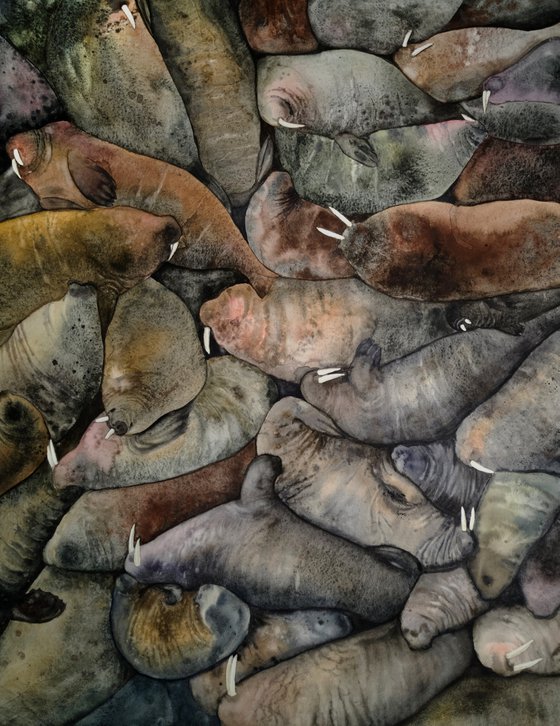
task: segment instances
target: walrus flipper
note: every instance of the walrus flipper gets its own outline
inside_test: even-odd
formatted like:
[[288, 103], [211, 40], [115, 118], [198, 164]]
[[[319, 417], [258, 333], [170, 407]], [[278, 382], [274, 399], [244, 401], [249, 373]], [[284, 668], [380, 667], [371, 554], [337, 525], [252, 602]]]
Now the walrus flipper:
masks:
[[71, 150], [68, 155], [68, 168], [73, 181], [83, 196], [98, 206], [112, 206], [116, 199], [116, 186], [115, 181], [111, 175], [103, 168], [94, 162], [84, 157], [79, 150]]
[[341, 149], [347, 156], [361, 164], [372, 167], [376, 167], [379, 162], [377, 154], [367, 139], [358, 137], [349, 133], [336, 135], [335, 140]]
[[11, 615], [12, 620], [30, 623], [44, 623], [54, 619], [63, 613], [66, 606], [62, 600], [52, 593], [44, 591], [40, 589], [32, 589], [12, 608]]

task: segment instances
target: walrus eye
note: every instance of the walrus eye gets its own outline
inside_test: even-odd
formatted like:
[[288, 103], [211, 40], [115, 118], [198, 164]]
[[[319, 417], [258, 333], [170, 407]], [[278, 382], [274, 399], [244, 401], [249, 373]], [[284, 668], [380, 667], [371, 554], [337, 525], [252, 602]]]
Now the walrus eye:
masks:
[[399, 490], [383, 481], [382, 483], [383, 491], [384, 495], [388, 496], [394, 503], [400, 506], [411, 506], [407, 499], [405, 494]]

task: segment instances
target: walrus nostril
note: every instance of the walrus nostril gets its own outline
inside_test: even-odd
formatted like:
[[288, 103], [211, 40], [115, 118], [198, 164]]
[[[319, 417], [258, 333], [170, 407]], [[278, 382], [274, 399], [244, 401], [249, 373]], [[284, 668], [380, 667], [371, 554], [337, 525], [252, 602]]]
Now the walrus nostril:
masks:
[[118, 436], [122, 436], [126, 434], [127, 433], [129, 428], [127, 424], [123, 421], [117, 421], [112, 424], [111, 428], [113, 428], [115, 432]]
[[482, 580], [483, 584], [487, 586], [491, 586], [492, 585], [494, 581], [493, 577], [487, 574], [483, 575]]
[[169, 245], [171, 245], [175, 242], [178, 241], [181, 235], [181, 229], [178, 224], [175, 220], [170, 220], [161, 231], [158, 236], [160, 240]]
[[21, 420], [23, 415], [23, 409], [21, 405], [15, 402], [11, 402], [6, 405], [5, 411], [5, 419], [10, 422], [15, 423]]

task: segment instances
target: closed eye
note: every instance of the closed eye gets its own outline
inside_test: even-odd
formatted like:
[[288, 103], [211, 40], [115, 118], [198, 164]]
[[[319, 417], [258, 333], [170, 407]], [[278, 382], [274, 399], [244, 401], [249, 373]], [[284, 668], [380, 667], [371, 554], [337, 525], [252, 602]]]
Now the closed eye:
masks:
[[414, 506], [408, 502], [405, 494], [396, 488], [382, 481], [383, 493], [384, 495], [391, 499], [391, 501], [401, 507], [409, 507]]

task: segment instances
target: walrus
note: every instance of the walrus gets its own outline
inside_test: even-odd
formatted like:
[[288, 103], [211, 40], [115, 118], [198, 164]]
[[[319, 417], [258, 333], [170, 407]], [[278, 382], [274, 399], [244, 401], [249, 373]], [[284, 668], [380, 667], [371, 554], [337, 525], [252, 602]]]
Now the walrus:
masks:
[[344, 432], [362, 442], [380, 445], [430, 442], [450, 437], [465, 417], [490, 396], [508, 379], [527, 355], [559, 325], [560, 308], [556, 308], [526, 324], [524, 333], [519, 336], [510, 336], [500, 331], [481, 329], [441, 338], [411, 353], [380, 367], [381, 349], [370, 339], [365, 339], [358, 347], [352, 364], [347, 368], [333, 368], [328, 377], [320, 371], [306, 373], [301, 382], [301, 390], [306, 400], [329, 415]]
[[520, 566], [531, 548], [550, 528], [560, 509], [560, 481], [558, 477], [543, 473], [510, 472], [502, 471], [494, 474], [481, 500], [477, 514], [475, 532], [480, 547], [468, 566], [475, 585], [485, 599], [494, 599], [500, 595], [516, 576]]
[[281, 164], [291, 176], [295, 189], [301, 197], [324, 207], [332, 207], [347, 215], [372, 214], [388, 207], [419, 201], [432, 200], [442, 196], [450, 188], [487, 134], [480, 124], [460, 120], [377, 131], [367, 137], [368, 144], [375, 154], [376, 162], [373, 166], [356, 161], [343, 152], [334, 141], [326, 137], [308, 133], [295, 133], [289, 129], [277, 128], [275, 132], [276, 144]]
[[254, 185], [257, 177], [260, 142], [260, 123], [256, 99], [254, 62], [242, 32], [235, 9], [220, 0], [140, 0], [148, 17], [148, 24], [188, 112], [203, 167], [221, 186], [235, 206], [246, 200], [245, 195]]
[[186, 171], [154, 158], [137, 155], [88, 135], [66, 122], [58, 122], [33, 133], [15, 135], [6, 146], [11, 157], [18, 150], [24, 165], [19, 168], [22, 177], [39, 197], [44, 208], [74, 207], [89, 208], [100, 205], [125, 204], [157, 214], [173, 216], [179, 224], [182, 234], [178, 249], [173, 258], [174, 264], [195, 268], [233, 268], [243, 273], [259, 291], [266, 291], [275, 275], [257, 260], [226, 210], [214, 195], [200, 182]]
[[[172, 246], [180, 237], [180, 228], [172, 217], [160, 217], [130, 208], [46, 211], [0, 222], [0, 236], [2, 240], [0, 251], [0, 344], [8, 339], [16, 325], [38, 308], [65, 295], [70, 282], [95, 285], [111, 310], [118, 294], [132, 287], [155, 270], [172, 252]], [[107, 305], [100, 299], [100, 311], [107, 313]]]
[[147, 279], [119, 297], [105, 339], [105, 347], [102, 395], [109, 427], [119, 436], [141, 433], [166, 414], [184, 407], [198, 395], [206, 380], [206, 364], [193, 319], [184, 303], [173, 293], [155, 280]]
[[293, 134], [302, 126], [313, 133], [332, 138], [345, 153], [358, 162], [376, 166], [377, 158], [374, 148], [366, 137], [373, 132], [383, 129], [434, 123], [458, 116], [456, 108], [440, 104], [411, 83], [397, 68], [378, 56], [353, 50], [333, 50], [301, 56], [268, 56], [257, 61], [257, 96], [260, 115], [265, 122], [272, 126], [294, 125]]
[[492, 25], [513, 28], [539, 28], [560, 21], [560, 8], [555, 0], [543, 0], [537, 4], [530, 0], [464, 0], [449, 27], [479, 26]]
[[207, 301], [201, 308], [200, 317], [203, 323], [211, 328], [217, 342], [234, 355], [281, 379], [298, 382], [308, 368], [349, 364], [357, 344], [367, 335], [373, 335], [382, 347], [385, 361], [405, 355], [453, 330], [446, 317], [446, 306], [393, 299], [354, 279], [318, 281], [279, 279], [274, 282], [268, 295], [261, 299], [249, 284], [240, 284], [227, 289], [214, 300]]
[[59, 442], [78, 420], [85, 405], [93, 401], [101, 383], [103, 366], [103, 342], [95, 287], [71, 283], [63, 298], [42, 306], [17, 325], [9, 339], [0, 348], [0, 388], [11, 390], [29, 399], [41, 412], [45, 420], [50, 436], [54, 442]]
[[40, 412], [27, 399], [6, 391], [0, 391], [0, 470], [2, 474], [0, 485], [0, 495], [13, 487], [33, 473], [46, 457], [47, 446], [50, 439], [46, 424]]
[[156, 482], [183, 475], [230, 456], [242, 449], [255, 437], [266, 414], [276, 399], [277, 393], [274, 383], [259, 370], [231, 356], [211, 358], [208, 363], [208, 376], [205, 386], [193, 402], [182, 409], [169, 413], [144, 432], [133, 436], [107, 436], [110, 430], [104, 422], [93, 422], [86, 431], [76, 448], [63, 457], [53, 471], [53, 480], [56, 488], [79, 486], [85, 489], [101, 489]]
[[414, 650], [428, 648], [438, 635], [461, 628], [489, 609], [490, 604], [482, 599], [473, 583], [465, 566], [462, 565], [451, 570], [432, 573], [423, 573], [416, 584], [400, 616], [401, 631], [409, 646]]
[[395, 724], [412, 714], [466, 670], [472, 657], [470, 639], [465, 630], [440, 636], [427, 651], [412, 651], [402, 636], [396, 623], [389, 623], [310, 651], [262, 672], [239, 684], [237, 697], [227, 696], [221, 701], [218, 714], [223, 726], [283, 726], [289, 723], [307, 726], [318, 724]]
[[447, 31], [432, 36], [421, 44], [430, 46], [424, 51], [417, 54], [420, 44], [409, 44], [394, 55], [394, 61], [407, 78], [424, 91], [442, 102], [460, 101], [481, 95], [483, 82], [489, 77], [506, 69], [533, 48], [548, 39], [560, 36], [560, 24], [530, 31], [514, 29], [510, 27], [475, 27]]
[[[350, 619], [343, 613], [333, 610], [297, 610], [290, 612], [280, 612], [260, 611], [253, 612], [248, 637], [237, 651], [238, 659], [232, 681], [238, 683], [260, 671], [324, 643], [349, 635], [352, 630]], [[195, 699], [207, 713], [216, 715], [221, 698], [225, 696], [227, 691], [227, 663], [220, 663], [211, 669], [192, 678], [190, 684]]]
[[462, 0], [433, 0], [428, 4], [419, 0], [341, 0], [309, 0], [308, 11], [311, 26], [315, 35], [322, 45], [329, 47], [357, 48], [381, 55], [393, 54], [405, 42], [418, 42], [439, 31], [450, 21], [461, 4]]
[[251, 606], [267, 609], [333, 608], [347, 610], [372, 622], [383, 622], [395, 616], [401, 609], [419, 574], [419, 565], [411, 555], [395, 548], [363, 548], [302, 521], [274, 496], [274, 482], [281, 469], [280, 458], [263, 454], [253, 460], [245, 476], [240, 499], [217, 507], [169, 530], [148, 543], [140, 546], [136, 556], [129, 554], [124, 569], [139, 581], [146, 583], [174, 583], [185, 589], [194, 589], [207, 582], [213, 582], [227, 588]]
[[206, 584], [191, 592], [184, 591], [176, 586], [164, 585], [146, 587], [125, 573], [117, 579], [113, 593], [110, 617], [112, 633], [119, 651], [136, 671], [154, 678], [174, 679], [187, 677], [213, 666], [216, 662], [229, 655], [239, 646], [249, 632], [250, 612], [248, 606], [225, 588], [210, 584]]
[[238, 8], [239, 16], [243, 31], [252, 50], [258, 53], [275, 54], [309, 53], [317, 50], [318, 44], [312, 32], [307, 12], [308, 6], [307, 0], [240, 0]]
[[560, 268], [558, 264], [556, 242], [560, 225], [560, 203], [526, 200], [492, 202], [471, 207], [457, 206], [443, 202], [424, 202], [387, 209], [347, 228], [338, 246], [364, 282], [391, 296], [434, 301], [474, 299], [560, 286]]
[[64, 569], [90, 571], [120, 571], [127, 552], [127, 544], [132, 525], [134, 525], [133, 540], [138, 536], [142, 542], [150, 541], [166, 530], [194, 516], [239, 497], [242, 481], [248, 465], [256, 455], [255, 441], [251, 441], [236, 454], [174, 479], [136, 486], [85, 492], [63, 517], [43, 552], [45, 563]]
[[288, 396], [274, 405], [263, 423], [257, 438], [257, 453], [277, 455], [282, 459], [282, 472], [274, 484], [276, 495], [297, 515], [323, 529], [365, 547], [384, 545], [394, 546], [411, 553], [419, 560], [425, 570], [450, 566], [466, 558], [474, 550], [470, 533], [461, 531], [457, 517], [459, 506], [453, 514], [453, 518], [444, 515], [425, 498], [417, 487], [396, 471], [386, 450], [361, 444], [344, 437], [329, 417], [305, 402]]
[[560, 674], [560, 660], [558, 656], [560, 645], [560, 616], [544, 619], [535, 617], [525, 608], [521, 606], [495, 608], [476, 620], [473, 630], [473, 640], [476, 653], [482, 665], [505, 677], [515, 676], [525, 671], [543, 675], [553, 675]]
[[490, 470], [539, 471], [560, 474], [560, 457], [558, 449], [557, 408], [560, 397], [560, 332], [555, 332], [540, 344], [521, 364], [513, 374], [493, 396], [486, 400], [463, 421], [457, 432], [456, 450], [459, 457], [466, 463], [475, 460]]
[[480, 123], [489, 136], [517, 143], [556, 145], [560, 144], [560, 104], [538, 101], [513, 101], [501, 104], [488, 104], [486, 110], [484, 97], [461, 102], [461, 107], [464, 113], [475, 122]]

